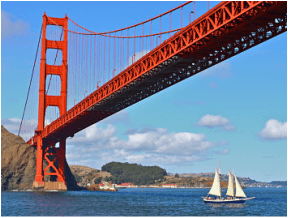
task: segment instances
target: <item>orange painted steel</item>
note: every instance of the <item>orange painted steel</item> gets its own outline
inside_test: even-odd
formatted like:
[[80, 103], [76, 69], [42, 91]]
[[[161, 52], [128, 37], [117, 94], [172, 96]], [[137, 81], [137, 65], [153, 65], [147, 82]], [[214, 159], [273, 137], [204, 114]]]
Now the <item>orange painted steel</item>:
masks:
[[[66, 29], [68, 28], [68, 20], [67, 16], [64, 18], [53, 18], [47, 19], [47, 16], [44, 12], [43, 21], [43, 27], [41, 55], [40, 72], [39, 99], [38, 126], [36, 131], [37, 153], [35, 182], [41, 184], [42, 184], [45, 175], [55, 175], [59, 182], [65, 182], [64, 168], [65, 166], [65, 157], [66, 137], [60, 137], [60, 148], [55, 148], [56, 141], [50, 138], [43, 138], [42, 131], [44, 130], [45, 112], [48, 106], [55, 106], [59, 108], [60, 116], [65, 114], [67, 110], [67, 61], [68, 39], [68, 35], [67, 31], [64, 31], [64, 39], [61, 41], [52, 41], [46, 39], [46, 29], [47, 25], [54, 25], [54, 22]], [[61, 79], [61, 91], [60, 96], [48, 96], [45, 90], [46, 79], [48, 75], [58, 75]], [[62, 51], [62, 66], [57, 66], [46, 64], [46, 53], [47, 49], [58, 49]], [[48, 165], [43, 172], [43, 160], [47, 161]], [[56, 160], [58, 163], [58, 169], [55, 165]], [[53, 23], [49, 21], [53, 19]], [[47, 172], [49, 168], [51, 172]]]
[[[160, 91], [227, 59], [286, 31], [287, 27], [287, 7], [286, 2], [267, 1], [265, 2], [259, 1], [255, 2], [245, 1], [230, 1], [221, 3], [187, 26], [130, 66], [91, 94], [57, 119], [39, 133], [42, 138], [58, 140], [62, 137], [69, 137], [95, 123]], [[31, 145], [36, 142], [33, 138], [29, 141]]]

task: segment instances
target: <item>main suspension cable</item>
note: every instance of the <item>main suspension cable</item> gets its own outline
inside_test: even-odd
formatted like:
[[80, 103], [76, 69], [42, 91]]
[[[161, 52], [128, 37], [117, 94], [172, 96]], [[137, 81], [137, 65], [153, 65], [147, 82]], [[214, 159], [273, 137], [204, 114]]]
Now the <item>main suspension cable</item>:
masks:
[[[46, 17], [55, 25], [66, 31], [67, 31], [71, 33], [82, 35], [99, 35], [104, 37], [115, 38], [143, 38], [148, 37], [161, 35], [170, 33], [178, 31], [182, 29], [183, 28], [180, 28], [163, 32], [159, 33], [151, 34], [147, 35], [131, 36], [121, 36], [105, 35], [105, 33], [98, 33], [90, 31], [90, 33], [80, 32], [76, 32], [65, 28], [59, 25], [55, 22], [48, 16]], [[130, 29], [130, 27], [128, 28], [124, 28], [126, 29]]]
[[40, 34], [37, 47], [36, 54], [33, 67], [31, 77], [29, 86], [26, 100], [23, 113], [21, 121], [19, 128], [18, 137], [20, 134], [21, 128], [23, 121], [25, 113], [28, 100], [31, 86], [33, 78], [35, 66], [36, 64], [38, 53], [40, 43], [42, 34], [42, 24], [41, 27]]
[[194, 1], [189, 1], [187, 2], [182, 4], [177, 7], [157, 16], [149, 19], [140, 23], [124, 28], [112, 31], [105, 32], [99, 33], [94, 32], [87, 29], [81, 26], [68, 17], [68, 19], [76, 25], [85, 30], [93, 34], [100, 35], [112, 33], [118, 32], [135, 27], [143, 24], [147, 23], [156, 19], [172, 12], [187, 5], [188, 4], [192, 3]]
[[177, 7], [166, 12], [155, 17], [142, 22], [131, 26], [116, 30], [107, 32], [103, 32], [99, 33], [89, 30], [81, 26], [68, 17], [69, 20], [76, 25], [84, 30], [88, 32], [89, 33], [81, 32], [77, 32], [67, 29], [66, 29], [62, 26], [59, 25], [55, 22], [49, 17], [47, 16], [48, 19], [55, 25], [56, 25], [64, 30], [65, 30], [71, 33], [85, 35], [100, 35], [105, 37], [114, 38], [142, 38], [147, 37], [160, 35], [178, 31], [182, 29], [182, 27], [177, 29], [171, 30], [165, 32], [147, 35], [135, 36], [116, 36], [107, 35], [107, 34], [119, 32], [127, 29], [131, 29], [132, 28], [146, 23], [151, 22], [156, 19], [172, 12], [187, 5], [188, 4], [192, 3], [194, 1], [189, 1]]

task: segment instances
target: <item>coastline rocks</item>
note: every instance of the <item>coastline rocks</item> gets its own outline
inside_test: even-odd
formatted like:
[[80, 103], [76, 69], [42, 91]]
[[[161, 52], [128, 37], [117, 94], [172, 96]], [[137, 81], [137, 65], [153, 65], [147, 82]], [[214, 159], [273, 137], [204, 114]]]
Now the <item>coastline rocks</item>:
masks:
[[[21, 137], [13, 134], [8, 131], [1, 125], [1, 190], [26, 190], [32, 189], [32, 185], [34, 181], [36, 172], [36, 148], [27, 144]], [[71, 171], [65, 159], [65, 171], [67, 190], [79, 190], [81, 189], [77, 184], [74, 177], [71, 172]], [[47, 166], [44, 162], [44, 168]]]
[[36, 149], [33, 147], [26, 144], [24, 140], [20, 136], [16, 136], [9, 132], [1, 125], [1, 190], [28, 189], [32, 189], [32, 184], [34, 180], [36, 171], [35, 169], [36, 163]]

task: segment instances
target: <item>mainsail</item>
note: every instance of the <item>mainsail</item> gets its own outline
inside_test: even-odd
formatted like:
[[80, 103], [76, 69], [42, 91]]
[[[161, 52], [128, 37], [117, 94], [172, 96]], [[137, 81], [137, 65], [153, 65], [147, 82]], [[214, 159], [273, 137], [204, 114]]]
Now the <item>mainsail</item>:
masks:
[[218, 172], [217, 167], [216, 170], [214, 180], [212, 187], [209, 192], [208, 194], [219, 196], [221, 197], [221, 193], [220, 180], [220, 176]]
[[236, 197], [246, 197], [246, 196], [243, 190], [240, 185], [236, 176], [233, 177], [235, 177], [236, 189]]
[[234, 197], [235, 195], [234, 188], [233, 177], [230, 171], [229, 170], [229, 174], [228, 187], [226, 195], [229, 196], [230, 196]]

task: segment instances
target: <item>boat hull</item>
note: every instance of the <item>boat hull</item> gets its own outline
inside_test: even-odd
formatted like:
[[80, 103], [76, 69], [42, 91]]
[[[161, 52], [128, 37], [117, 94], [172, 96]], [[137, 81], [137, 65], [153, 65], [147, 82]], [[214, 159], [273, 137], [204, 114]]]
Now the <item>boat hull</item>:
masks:
[[254, 198], [253, 196], [252, 198], [236, 199], [205, 199], [205, 198], [203, 199], [205, 203], [221, 204], [226, 204], [245, 203], [246, 200], [250, 200]]
[[218, 200], [204, 200], [205, 203], [221, 204], [233, 204], [237, 203], [235, 204], [240, 203], [245, 203], [245, 200], [239, 200], [235, 201], [237, 200], [232, 200], [228, 201], [222, 200], [216, 201]]

